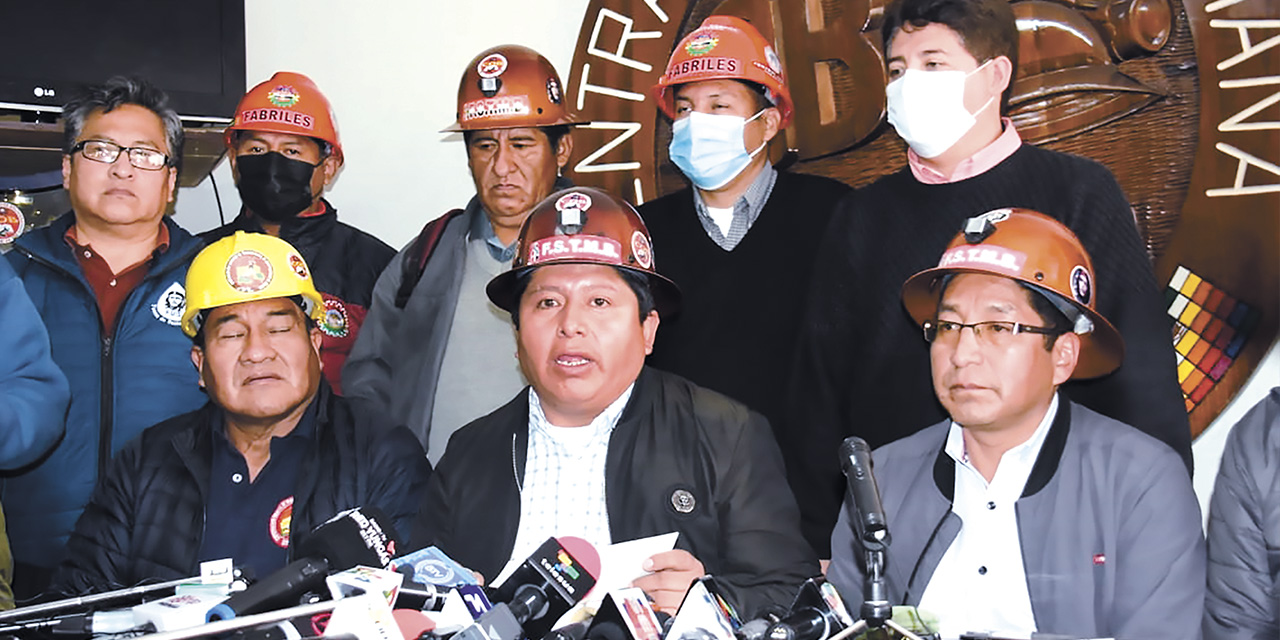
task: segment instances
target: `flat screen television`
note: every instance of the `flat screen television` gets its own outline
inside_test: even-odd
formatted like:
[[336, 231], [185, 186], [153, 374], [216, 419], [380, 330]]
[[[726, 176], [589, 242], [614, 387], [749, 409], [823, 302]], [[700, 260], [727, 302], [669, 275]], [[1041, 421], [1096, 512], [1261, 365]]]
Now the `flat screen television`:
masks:
[[229, 123], [236, 105], [245, 90], [245, 53], [244, 0], [0, 0], [0, 19], [4, 24], [4, 64], [0, 64], [0, 109], [29, 113], [57, 113], [81, 86], [98, 83], [114, 75], [134, 75], [145, 77], [168, 93], [173, 108], [189, 123]]

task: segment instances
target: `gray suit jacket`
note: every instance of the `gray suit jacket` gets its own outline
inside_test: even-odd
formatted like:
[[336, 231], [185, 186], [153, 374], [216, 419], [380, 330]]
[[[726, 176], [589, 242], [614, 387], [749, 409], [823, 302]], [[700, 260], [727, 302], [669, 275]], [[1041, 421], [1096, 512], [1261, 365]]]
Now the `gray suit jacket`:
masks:
[[[1205, 549], [1198, 503], [1181, 459], [1171, 448], [1143, 433], [1059, 396], [1059, 409], [1021, 497], [1016, 504], [1018, 527], [1032, 608], [1038, 631], [1084, 638], [1198, 638], [1204, 601]], [[949, 420], [875, 450], [873, 459], [892, 538], [886, 565], [887, 586], [892, 603], [917, 605], [938, 564], [964, 523], [951, 510], [954, 482], [954, 461], [944, 452]], [[832, 537], [832, 562], [828, 576], [854, 608], [863, 600], [863, 551], [852, 533], [850, 504], [847, 499]]]

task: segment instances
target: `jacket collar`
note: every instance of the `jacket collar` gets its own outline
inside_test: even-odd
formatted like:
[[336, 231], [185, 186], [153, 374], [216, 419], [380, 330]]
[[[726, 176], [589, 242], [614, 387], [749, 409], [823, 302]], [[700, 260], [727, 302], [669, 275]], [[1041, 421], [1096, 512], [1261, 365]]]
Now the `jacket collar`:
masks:
[[[63, 239], [68, 229], [74, 224], [76, 214], [72, 211], [61, 216], [46, 227], [23, 235], [14, 244], [29, 255], [36, 256], [72, 274], [80, 274], [80, 267], [67, 243]], [[163, 216], [162, 222], [168, 230], [170, 241], [168, 250], [160, 253], [149, 270], [146, 279], [150, 279], [186, 263], [203, 247], [203, 243], [174, 222], [170, 216]]]
[[[1022, 493], [1020, 497], [1024, 498], [1034, 495], [1044, 488], [1056, 473], [1065, 449], [1067, 437], [1070, 427], [1070, 410], [1071, 402], [1059, 392], [1057, 412]], [[933, 475], [936, 486], [949, 502], [954, 500], [955, 461], [945, 453], [945, 435], [933, 464]]]
[[[291, 217], [280, 225], [280, 238], [288, 242], [300, 250], [305, 246], [316, 245], [331, 232], [338, 222], [337, 211], [326, 199], [321, 198], [323, 211], [312, 215]], [[255, 233], [265, 233], [260, 218], [242, 206], [241, 211], [229, 225], [229, 232], [240, 231]]]

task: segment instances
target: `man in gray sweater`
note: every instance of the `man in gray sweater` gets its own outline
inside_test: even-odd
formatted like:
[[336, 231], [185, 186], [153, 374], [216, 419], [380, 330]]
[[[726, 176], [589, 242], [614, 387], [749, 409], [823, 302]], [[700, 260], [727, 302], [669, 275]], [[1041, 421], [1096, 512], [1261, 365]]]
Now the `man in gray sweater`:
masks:
[[[874, 457], [892, 537], [884, 568], [889, 598], [895, 604], [913, 605], [936, 620], [945, 639], [973, 632], [1025, 639], [1035, 632], [1081, 637], [1150, 638], [1197, 638], [1204, 598], [1205, 556], [1198, 504], [1181, 460], [1171, 448], [1133, 428], [1061, 397], [1057, 387], [1068, 380], [1108, 375], [1120, 365], [1125, 348], [1117, 330], [1095, 310], [1095, 277], [1091, 261], [1076, 237], [1058, 221], [1030, 210], [1000, 209], [969, 219], [935, 267], [912, 276], [903, 287], [903, 304], [929, 341], [933, 390], [951, 418], [877, 450]], [[857, 507], [847, 500], [832, 538], [831, 580], [854, 603], [863, 598], [865, 568], [864, 545], [851, 530]]]

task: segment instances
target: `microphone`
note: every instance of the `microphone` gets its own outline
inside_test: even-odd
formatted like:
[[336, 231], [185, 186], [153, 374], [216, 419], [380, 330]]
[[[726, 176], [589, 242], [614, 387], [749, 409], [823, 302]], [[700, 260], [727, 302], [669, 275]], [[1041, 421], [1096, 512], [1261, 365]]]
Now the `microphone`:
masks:
[[455, 587], [459, 585], [476, 585], [477, 581], [471, 572], [445, 554], [436, 547], [430, 546], [399, 557], [392, 560], [389, 568], [406, 575], [406, 577], [416, 583], [446, 587]]
[[864, 439], [853, 436], [844, 440], [840, 449], [842, 469], [847, 478], [849, 492], [853, 498], [853, 504], [856, 513], [853, 519], [857, 535], [867, 549], [879, 549], [890, 543], [887, 522], [878, 487], [874, 474], [870, 449]]
[[377, 508], [365, 507], [343, 511], [318, 527], [298, 544], [297, 554], [302, 557], [245, 590], [232, 594], [228, 599], [209, 610], [205, 621], [229, 620], [241, 615], [258, 613], [293, 604], [304, 593], [321, 585], [329, 572], [349, 569], [357, 565], [386, 567], [394, 553], [395, 543], [390, 528], [382, 526], [381, 522], [390, 522]]
[[600, 571], [599, 554], [590, 543], [580, 538], [566, 536], [557, 538], [549, 538], [494, 591], [494, 599], [499, 603], [455, 636], [455, 640], [518, 640], [523, 637], [540, 638], [548, 633], [555, 622], [586, 595], [594, 586]]
[[787, 615], [787, 610], [777, 606], [768, 606], [756, 614], [756, 618], [742, 624], [734, 633], [737, 640], [762, 640], [767, 636], [769, 629]]
[[769, 640], [824, 640], [854, 623], [839, 594], [833, 586], [821, 578], [810, 578], [803, 583], [788, 615], [770, 627], [767, 633]]

